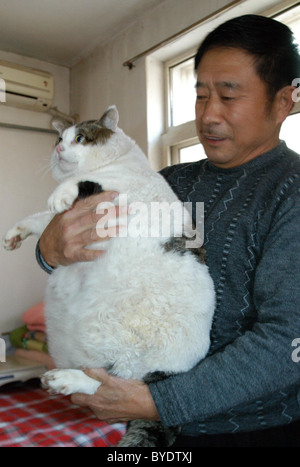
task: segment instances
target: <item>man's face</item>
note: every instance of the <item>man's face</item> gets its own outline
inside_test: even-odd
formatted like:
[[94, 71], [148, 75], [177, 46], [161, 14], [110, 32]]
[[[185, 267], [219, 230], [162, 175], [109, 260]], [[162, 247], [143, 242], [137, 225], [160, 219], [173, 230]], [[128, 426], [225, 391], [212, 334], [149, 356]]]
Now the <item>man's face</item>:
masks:
[[270, 150], [279, 143], [279, 137], [280, 123], [274, 105], [270, 105], [266, 85], [256, 72], [253, 57], [242, 49], [217, 48], [206, 52], [200, 62], [197, 73], [196, 127], [199, 138], [204, 147], [208, 159], [218, 167], [231, 168], [242, 164]]

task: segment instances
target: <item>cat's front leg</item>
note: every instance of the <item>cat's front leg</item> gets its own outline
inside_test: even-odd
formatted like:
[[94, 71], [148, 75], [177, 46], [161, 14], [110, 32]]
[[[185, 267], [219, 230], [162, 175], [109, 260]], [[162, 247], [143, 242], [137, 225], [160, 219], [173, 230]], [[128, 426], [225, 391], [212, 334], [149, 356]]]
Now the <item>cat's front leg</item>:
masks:
[[56, 213], [60, 213], [67, 210], [71, 207], [78, 196], [79, 193], [78, 180], [72, 179], [64, 182], [56, 188], [48, 200], [48, 207], [51, 212]]
[[52, 213], [48, 211], [44, 212], [35, 214], [29, 216], [15, 224], [15, 226], [8, 230], [6, 234], [3, 238], [3, 244], [4, 248], [8, 250], [12, 250], [16, 249], [20, 247], [22, 243], [28, 236], [33, 235], [40, 237], [42, 233], [53, 217]]
[[42, 386], [51, 392], [63, 394], [68, 395], [75, 393], [82, 393], [92, 395], [95, 393], [101, 384], [100, 382], [86, 375], [82, 370], [74, 369], [55, 369], [46, 372], [41, 378]]

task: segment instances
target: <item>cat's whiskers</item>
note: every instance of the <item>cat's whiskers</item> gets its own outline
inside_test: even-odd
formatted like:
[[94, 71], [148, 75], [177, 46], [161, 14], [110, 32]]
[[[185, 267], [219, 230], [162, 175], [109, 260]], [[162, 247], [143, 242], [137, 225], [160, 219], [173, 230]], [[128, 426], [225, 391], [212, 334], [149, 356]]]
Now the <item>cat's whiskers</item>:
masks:
[[51, 170], [52, 169], [51, 164], [50, 165], [48, 160], [48, 163], [38, 168], [36, 172], [38, 176], [42, 175], [43, 176], [47, 175]]

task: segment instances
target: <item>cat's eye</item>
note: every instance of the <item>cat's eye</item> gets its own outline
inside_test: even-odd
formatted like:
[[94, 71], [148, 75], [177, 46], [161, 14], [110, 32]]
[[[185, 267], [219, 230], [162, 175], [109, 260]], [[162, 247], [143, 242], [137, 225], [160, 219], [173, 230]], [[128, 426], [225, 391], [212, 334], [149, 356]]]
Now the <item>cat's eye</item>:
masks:
[[56, 145], [57, 145], [62, 141], [62, 137], [58, 137], [57, 142], [56, 140]]
[[78, 134], [75, 138], [75, 142], [78, 143], [82, 143], [84, 140], [85, 139], [83, 135], [82, 134]]

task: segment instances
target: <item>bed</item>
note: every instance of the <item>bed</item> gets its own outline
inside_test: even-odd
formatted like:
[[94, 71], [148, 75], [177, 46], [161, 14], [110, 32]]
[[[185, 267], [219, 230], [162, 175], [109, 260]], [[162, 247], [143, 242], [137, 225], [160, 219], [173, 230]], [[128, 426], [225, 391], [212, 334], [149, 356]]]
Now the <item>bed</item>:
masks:
[[0, 388], [0, 447], [115, 447], [125, 432], [125, 426], [121, 424], [109, 425], [98, 420], [89, 409], [79, 407], [71, 404], [69, 396], [49, 395], [45, 390], [41, 389], [39, 380], [35, 379], [22, 383], [14, 383]]

